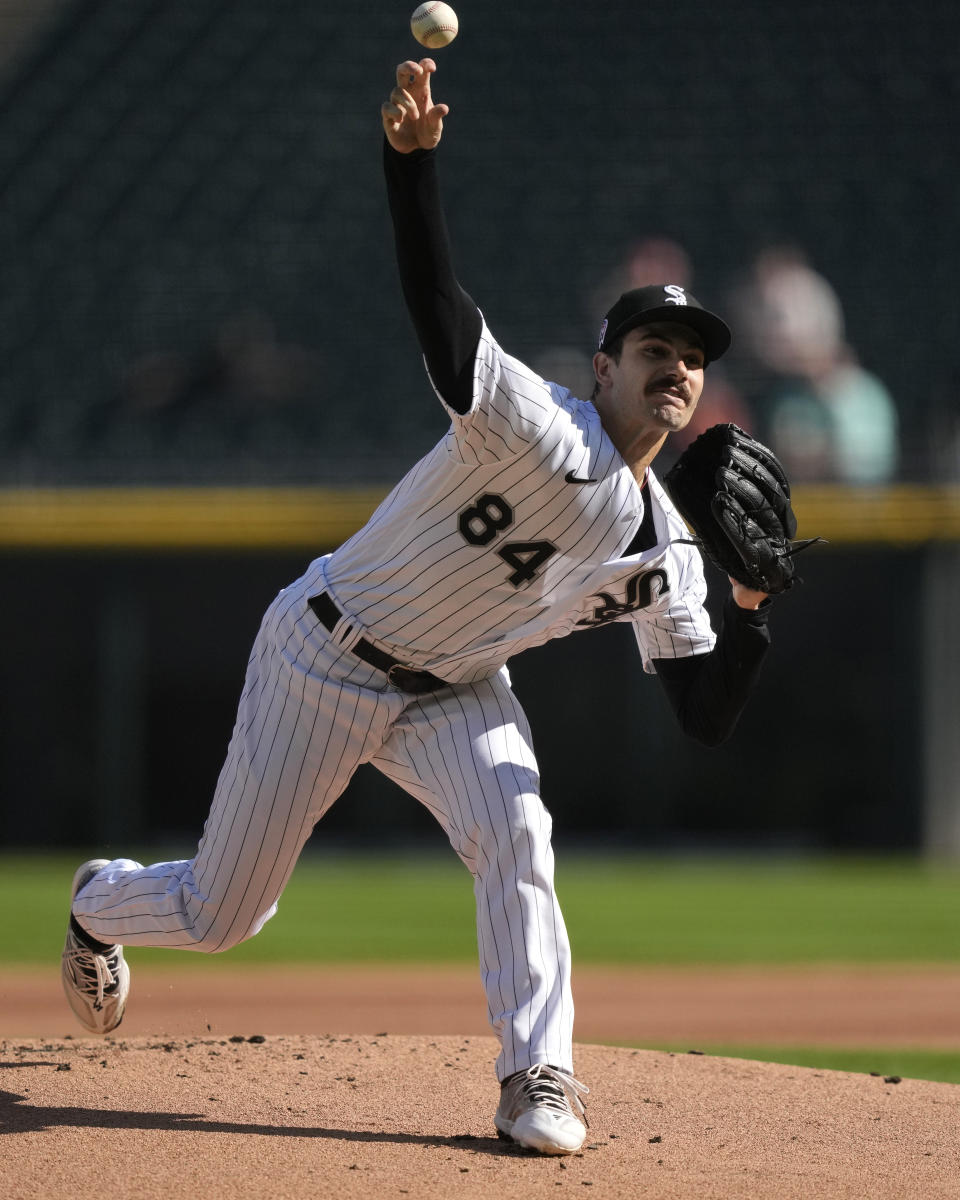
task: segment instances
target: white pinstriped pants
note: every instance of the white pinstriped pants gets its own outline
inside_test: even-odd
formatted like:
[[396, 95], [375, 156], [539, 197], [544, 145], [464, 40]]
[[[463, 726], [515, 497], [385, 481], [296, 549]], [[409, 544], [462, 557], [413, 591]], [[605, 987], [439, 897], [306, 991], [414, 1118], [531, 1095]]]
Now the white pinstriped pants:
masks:
[[272, 914], [314, 825], [341, 794], [359, 764], [370, 762], [428, 807], [445, 830], [454, 849], [474, 876], [480, 963], [490, 1022], [502, 1045], [496, 1071], [499, 1079], [541, 1061], [573, 1072], [569, 942], [554, 891], [550, 817], [539, 799], [539, 778], [526, 718], [503, 675], [415, 697], [391, 689], [382, 674], [339, 647], [307, 607], [304, 580], [279, 595], [265, 615], [250, 659], [233, 735], [195, 859], [141, 866], [125, 858], [112, 861], [76, 897], [73, 911], [84, 928], [103, 942], [221, 952], [256, 934]]

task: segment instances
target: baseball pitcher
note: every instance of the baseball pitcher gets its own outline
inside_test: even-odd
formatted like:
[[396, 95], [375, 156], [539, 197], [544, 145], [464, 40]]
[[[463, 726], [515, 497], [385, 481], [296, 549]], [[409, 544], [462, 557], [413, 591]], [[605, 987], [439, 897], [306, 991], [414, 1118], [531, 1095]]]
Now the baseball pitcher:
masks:
[[[643, 671], [657, 678], [684, 731], [711, 746], [728, 737], [757, 678], [768, 644], [769, 596], [791, 584], [795, 527], [786, 480], [773, 456], [736, 426], [723, 426], [675, 469], [680, 512], [650, 466], [669, 433], [685, 428], [699, 400], [706, 368], [728, 348], [728, 326], [671, 281], [621, 295], [603, 319], [594, 360], [595, 393], [584, 398], [542, 378], [504, 350], [453, 272], [437, 177], [446, 107], [431, 100], [432, 59], [402, 63], [382, 110], [384, 167], [402, 289], [436, 397], [450, 421], [446, 435], [396, 486], [360, 531], [278, 594], [265, 615], [249, 660], [234, 731], [195, 857], [143, 866], [128, 859], [92, 860], [77, 870], [62, 968], [66, 996], [84, 1027], [103, 1034], [119, 1025], [130, 988], [125, 945], [221, 952], [255, 935], [273, 913], [307, 838], [361, 763], [371, 763], [429, 808], [474, 877], [479, 958], [491, 1025], [499, 1041], [497, 1131], [544, 1154], [574, 1153], [585, 1140], [584, 1086], [574, 1076], [569, 944], [554, 888], [550, 817], [539, 796], [539, 775], [528, 722], [509, 684], [508, 659], [529, 647], [617, 620], [631, 624]], [[732, 585], [717, 630], [708, 619], [702, 550], [724, 566]]]

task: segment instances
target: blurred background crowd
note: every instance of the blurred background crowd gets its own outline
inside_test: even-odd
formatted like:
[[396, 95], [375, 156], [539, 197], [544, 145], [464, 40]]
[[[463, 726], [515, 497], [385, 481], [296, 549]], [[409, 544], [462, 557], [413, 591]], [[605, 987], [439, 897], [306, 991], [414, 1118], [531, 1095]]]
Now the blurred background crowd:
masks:
[[[622, 288], [669, 278], [731, 317], [735, 350], [711, 375], [701, 420], [735, 418], [772, 442], [797, 479], [867, 484], [960, 477], [960, 353], [953, 302], [958, 246], [957, 81], [948, 53], [960, 21], [949, 0], [929, 0], [916, 13], [894, 0], [771, 6], [763, 0], [680, 1], [659, 10], [617, 0], [589, 18], [570, 0], [515, 5], [507, 32], [495, 0], [464, 0], [461, 37], [440, 55], [439, 94], [453, 106], [444, 164], [459, 272], [505, 346], [573, 388], [587, 389], [599, 318]], [[396, 287], [379, 166], [378, 108], [396, 61], [419, 52], [396, 0], [366, 4], [359, 34], [337, 6], [292, 0], [3, 0], [0, 80], [0, 483], [392, 481], [443, 427], [424, 387]]]

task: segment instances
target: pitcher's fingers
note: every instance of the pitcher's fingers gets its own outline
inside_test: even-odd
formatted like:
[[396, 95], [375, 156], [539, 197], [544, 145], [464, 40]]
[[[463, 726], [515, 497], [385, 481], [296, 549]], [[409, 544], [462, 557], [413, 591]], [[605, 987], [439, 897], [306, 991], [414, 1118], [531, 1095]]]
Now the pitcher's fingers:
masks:
[[407, 60], [397, 66], [396, 71], [396, 79], [399, 87], [412, 87], [425, 73], [436, 71], [436, 63], [431, 59], [426, 58], [418, 62]]
[[400, 115], [407, 114], [413, 120], [419, 119], [420, 109], [410, 92], [398, 86], [390, 94], [389, 103], [397, 109]]
[[431, 88], [431, 76], [436, 70], [436, 64], [432, 59], [426, 58], [419, 63], [422, 71], [414, 88], [425, 109], [430, 107], [432, 103]]
[[427, 121], [430, 128], [436, 131], [441, 130], [443, 119], [448, 115], [449, 111], [448, 105], [442, 104], [436, 104], [432, 106], [427, 115]]
[[381, 105], [381, 117], [385, 128], [397, 129], [403, 121], [403, 113], [401, 109], [387, 101]]

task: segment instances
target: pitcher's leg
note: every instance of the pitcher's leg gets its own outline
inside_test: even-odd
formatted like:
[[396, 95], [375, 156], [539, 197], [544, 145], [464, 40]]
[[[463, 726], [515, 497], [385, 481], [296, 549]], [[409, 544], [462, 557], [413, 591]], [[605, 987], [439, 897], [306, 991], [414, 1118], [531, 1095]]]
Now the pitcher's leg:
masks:
[[357, 766], [378, 748], [391, 719], [403, 706], [398, 694], [365, 687], [376, 672], [333, 644], [301, 599], [281, 596], [269, 610], [251, 656], [234, 732], [195, 859], [141, 866], [123, 858], [109, 863], [77, 894], [72, 911], [87, 934], [105, 943], [171, 947], [208, 952], [222, 951], [255, 934], [272, 914], [313, 826], [343, 790]]
[[492, 1027], [502, 1043], [496, 1071], [500, 1079], [541, 1062], [572, 1072], [573, 1001], [571, 996], [569, 943], [554, 889], [554, 861], [550, 839], [552, 822], [539, 797], [539, 777], [524, 713], [505, 680], [498, 678], [458, 686], [421, 698], [408, 706], [382, 749], [371, 761], [433, 811], [458, 854], [474, 875], [481, 973]]

